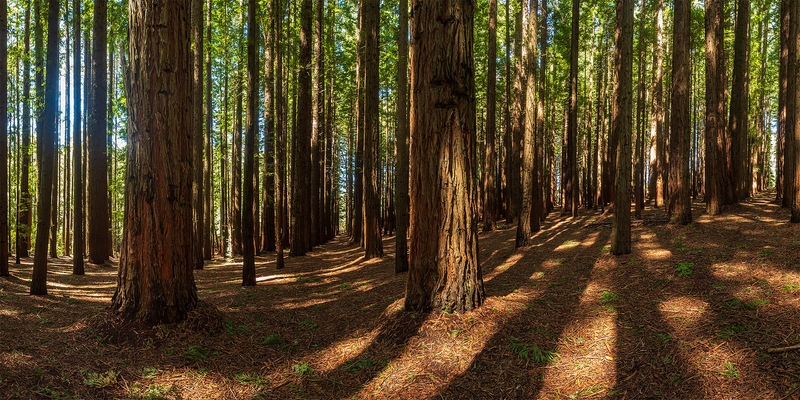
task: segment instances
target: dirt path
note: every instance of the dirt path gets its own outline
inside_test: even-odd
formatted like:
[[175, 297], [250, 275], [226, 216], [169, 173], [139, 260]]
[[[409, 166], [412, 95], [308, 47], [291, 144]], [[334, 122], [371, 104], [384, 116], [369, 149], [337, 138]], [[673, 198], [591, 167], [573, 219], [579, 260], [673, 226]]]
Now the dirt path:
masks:
[[188, 399], [297, 398], [624, 398], [717, 399], [740, 398], [800, 398], [800, 351], [768, 355], [766, 348], [800, 343], [800, 227], [788, 225], [788, 213], [769, 203], [769, 192], [714, 218], [702, 215], [702, 204], [694, 204], [695, 223], [687, 227], [668, 226], [660, 212], [646, 211], [645, 220], [633, 223], [633, 254], [617, 257], [609, 255], [610, 220], [585, 209], [577, 220], [552, 215], [534, 241], [537, 245], [519, 252], [514, 249], [514, 226], [481, 236], [480, 247], [487, 298], [486, 304], [474, 313], [420, 315], [402, 312], [405, 276], [393, 274], [393, 237], [383, 242], [388, 254], [383, 260], [362, 262], [361, 251], [338, 239], [306, 257], [288, 259], [285, 270], [276, 272], [272, 254], [258, 259], [258, 287], [241, 289], [239, 260], [216, 260], [195, 274], [200, 298], [205, 304], [187, 323], [150, 329], [107, 323], [107, 309], [116, 284], [116, 267], [89, 266], [85, 277], [71, 276], [70, 259], [52, 260], [48, 297], [27, 296], [32, 260], [11, 268], [14, 278], [0, 280], [0, 398], [102, 399], [107, 398], [184, 398]]

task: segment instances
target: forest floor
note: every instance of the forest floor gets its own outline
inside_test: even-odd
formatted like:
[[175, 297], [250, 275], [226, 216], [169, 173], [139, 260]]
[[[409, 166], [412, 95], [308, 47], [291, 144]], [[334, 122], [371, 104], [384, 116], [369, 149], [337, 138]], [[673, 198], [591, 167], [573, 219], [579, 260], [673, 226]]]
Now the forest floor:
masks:
[[686, 227], [666, 225], [663, 212], [646, 209], [644, 220], [634, 221], [632, 254], [618, 257], [609, 254], [610, 220], [598, 212], [583, 210], [577, 220], [551, 214], [529, 249], [514, 250], [515, 227], [501, 225], [499, 231], [480, 234], [480, 250], [487, 300], [481, 308], [463, 315], [406, 313], [402, 310], [405, 276], [393, 274], [393, 238], [385, 239], [386, 258], [363, 262], [362, 251], [340, 238], [304, 257], [287, 259], [285, 270], [275, 271], [274, 254], [257, 258], [258, 286], [240, 287], [240, 261], [217, 259], [195, 274], [201, 306], [186, 323], [150, 328], [122, 324], [109, 317], [109, 306], [116, 282], [116, 266], [88, 266], [86, 276], [71, 276], [70, 258], [51, 260], [48, 297], [27, 296], [32, 260], [12, 267], [12, 279], [0, 279], [0, 398], [101, 399], [392, 398], [501, 399], [566, 398], [771, 399], [800, 399], [800, 350], [769, 354], [766, 349], [800, 343], [800, 226], [788, 225], [788, 212], [769, 202], [775, 195], [768, 192], [712, 218], [703, 214], [703, 204], [694, 203], [695, 222]]

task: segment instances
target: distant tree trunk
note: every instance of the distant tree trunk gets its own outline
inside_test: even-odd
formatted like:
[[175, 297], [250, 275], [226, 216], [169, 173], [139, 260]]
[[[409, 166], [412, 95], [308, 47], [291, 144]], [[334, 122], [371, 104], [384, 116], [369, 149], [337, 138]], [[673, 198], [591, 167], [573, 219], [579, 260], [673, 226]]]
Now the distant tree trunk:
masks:
[[379, 50], [378, 46], [379, 34], [379, 0], [362, 0], [363, 23], [361, 27], [365, 39], [364, 54], [364, 135], [363, 168], [363, 189], [364, 237], [365, 259], [369, 259], [383, 256], [383, 252], [379, 222], [380, 210], [380, 199], [378, 183], [375, 173], [379, 163], [379, 107], [380, 103], [379, 92]]
[[233, 147], [231, 159], [231, 176], [232, 186], [230, 196], [231, 209], [229, 214], [231, 237], [231, 251], [234, 256], [242, 255], [243, 249], [242, 222], [242, 157], [243, 103], [243, 88], [241, 70], [237, 64], [234, 88], [236, 94], [233, 136], [232, 143]]
[[28, 1], [25, 13], [23, 72], [22, 134], [22, 149], [20, 193], [20, 203], [18, 207], [15, 250], [16, 256], [16, 264], [20, 264], [20, 257], [29, 258], [29, 251], [31, 227], [31, 199], [29, 183], [30, 179], [30, 150], [31, 116], [30, 105], [31, 101], [30, 86], [30, 72], [31, 68], [30, 45], [31, 5], [32, 1]]
[[83, 170], [81, 120], [82, 113], [80, 88], [81, 84], [81, 31], [80, 26], [81, 0], [73, 0], [74, 47], [73, 52], [73, 84], [74, 88], [73, 99], [74, 124], [73, 131], [74, 138], [73, 142], [73, 188], [74, 192], [73, 199], [73, 216], [74, 220], [73, 247], [73, 275], [84, 275], [84, 262], [83, 257], [84, 253], [83, 210], [83, 197], [85, 189], [82, 171]]
[[789, 16], [788, 21], [788, 29], [787, 44], [788, 50], [786, 104], [785, 102], [786, 114], [786, 128], [784, 134], [784, 155], [783, 164], [784, 170], [783, 174], [784, 196], [782, 206], [786, 208], [792, 208], [795, 200], [795, 193], [793, 190], [796, 178], [795, 173], [795, 164], [798, 160], [795, 159], [795, 147], [799, 145], [795, 140], [797, 126], [796, 124], [798, 116], [796, 110], [797, 97], [794, 94], [798, 88], [797, 75], [796, 75], [798, 68], [797, 62], [798, 54], [797, 43], [798, 31], [800, 23], [797, 8], [797, 2], [790, 2], [787, 8]]
[[781, 205], [785, 204], [783, 200], [785, 190], [784, 181], [784, 151], [787, 134], [794, 127], [789, 127], [787, 123], [787, 110], [788, 70], [788, 45], [790, 17], [790, 0], [781, 0], [780, 7], [780, 30], [779, 34], [780, 50], [778, 109], [778, 118], [776, 148], [776, 175], [775, 179], [776, 189], [776, 201]]
[[9, 228], [8, 223], [8, 108], [8, 48], [7, 39], [8, 35], [7, 0], [0, 0], [0, 276], [9, 276], [8, 253]]
[[222, 247], [221, 251], [223, 258], [227, 258], [229, 241], [230, 223], [229, 190], [231, 180], [228, 173], [228, 140], [229, 134], [228, 130], [229, 88], [229, 68], [228, 64], [229, 60], [227, 48], [225, 52], [223, 79], [223, 119], [220, 150], [221, 156], [220, 165], [221, 179], [220, 184], [221, 188], [220, 211], [220, 224], [222, 232]]
[[157, 1], [151, 0], [134, 0], [129, 3], [129, 38], [131, 59], [128, 74], [130, 84], [128, 110], [130, 131], [128, 136], [125, 205], [125, 225], [117, 288], [112, 300], [112, 308], [125, 318], [150, 323], [172, 323], [185, 319], [189, 311], [195, 307], [198, 299], [193, 277], [193, 261], [192, 228], [192, 176], [185, 171], [192, 171], [192, 60], [189, 15], [190, 0]]
[[59, 156], [58, 151], [59, 147], [58, 130], [58, 121], [56, 121], [56, 131], [54, 135], [54, 153], [52, 183], [51, 202], [50, 223], [49, 227], [50, 231], [49, 238], [49, 256], [52, 258], [57, 258], [58, 242], [58, 219], [59, 175]]
[[286, 148], [285, 117], [283, 91], [283, 54], [282, 39], [283, 35], [282, 22], [284, 9], [282, 0], [273, 0], [273, 17], [275, 24], [274, 36], [275, 38], [276, 60], [275, 66], [277, 79], [275, 83], [276, 142], [276, 157], [275, 194], [276, 210], [275, 217], [276, 237], [275, 241], [276, 253], [276, 269], [282, 269], [284, 265], [284, 252], [283, 239], [285, 235], [284, 228], [286, 224], [286, 215], [287, 211], [285, 206], [287, 202], [286, 189]]
[[663, 32], [664, 28], [663, 15], [663, 0], [658, 0], [656, 14], [656, 39], [654, 57], [654, 72], [653, 83], [651, 133], [651, 154], [649, 192], [649, 196], [653, 201], [653, 208], [659, 208], [665, 205], [667, 179], [666, 150], [666, 137], [663, 127], [664, 116], [663, 111]]
[[734, 156], [732, 173], [737, 199], [750, 198], [750, 185], [749, 168], [750, 154], [748, 142], [750, 128], [748, 119], [749, 109], [750, 32], [750, 0], [737, 0], [737, 10], [734, 47], [733, 74], [731, 91], [729, 128], [732, 150]]
[[672, 83], [670, 138], [670, 169], [669, 212], [671, 223], [686, 225], [692, 221], [690, 189], [689, 157], [691, 141], [691, 127], [690, 100], [691, 84], [690, 57], [691, 45], [690, 41], [679, 39], [691, 37], [691, 0], [676, 0], [674, 4]]
[[716, 215], [720, 213], [723, 200], [723, 177], [721, 171], [724, 167], [724, 126], [722, 115], [724, 108], [723, 89], [720, 76], [725, 65], [721, 61], [721, 44], [723, 39], [719, 33], [722, 29], [722, 6], [719, 0], [706, 0], [705, 5], [706, 14], [705, 19], [706, 80], [705, 153], [705, 190], [706, 212], [710, 215]]
[[542, 0], [541, 5], [540, 17], [541, 27], [541, 35], [540, 46], [541, 50], [539, 70], [538, 93], [537, 100], [536, 143], [535, 147], [536, 153], [535, 167], [538, 175], [538, 184], [535, 191], [538, 195], [534, 202], [534, 209], [540, 211], [534, 212], [542, 222], [548, 213], [549, 187], [549, 173], [546, 172], [545, 163], [546, 156], [545, 149], [547, 140], [545, 138], [545, 105], [544, 101], [547, 96], [547, 68], [548, 28], [547, 23], [548, 11], [547, 0]]
[[[205, 90], [205, 146], [206, 150], [205, 155], [204, 188], [203, 192], [204, 198], [204, 207], [203, 242], [203, 260], [212, 260], [212, 227], [213, 223], [212, 180], [212, 156], [213, 150], [211, 137], [213, 121], [212, 118], [213, 111], [212, 96], [212, 60], [211, 51], [206, 53]], [[206, 34], [208, 43], [212, 42], [212, 1], [209, 0], [207, 4], [206, 27]]]
[[617, 157], [615, 191], [615, 209], [611, 237], [611, 253], [615, 255], [629, 254], [631, 249], [630, 198], [631, 172], [632, 86], [633, 19], [633, 0], [616, 0], [615, 68], [614, 105], [613, 109], [612, 128], [619, 140], [617, 151]]
[[59, 67], [59, 45], [60, 37], [58, 33], [59, 25], [59, 0], [49, 0], [47, 24], [48, 30], [45, 87], [43, 110], [40, 120], [42, 125], [37, 138], [37, 144], [39, 148], [40, 162], [38, 196], [37, 235], [32, 278], [30, 291], [30, 295], [47, 295], [47, 255], [52, 199], [53, 177], [55, 162], [56, 121], [58, 109]]
[[89, 112], [89, 125], [87, 142], [88, 158], [88, 228], [89, 262], [96, 264], [102, 264], [110, 258], [109, 249], [110, 233], [108, 204], [109, 198], [108, 192], [107, 131], [107, 110], [106, 106], [108, 94], [107, 75], [107, 0], [97, 0], [94, 4], [94, 10], [92, 60], [92, 99]]
[[512, 162], [512, 142], [511, 99], [512, 80], [511, 77], [511, 42], [510, 27], [512, 24], [510, 12], [511, 5], [511, 1], [505, 1], [505, 18], [506, 16], [505, 47], [506, 51], [505, 56], [505, 97], [504, 106], [505, 122], [503, 138], [503, 143], [504, 153], [502, 158], [503, 172], [503, 188], [502, 193], [504, 206], [503, 211], [506, 223], [513, 223], [512, 204], [512, 195], [511, 178]]
[[318, 245], [324, 242], [322, 231], [323, 227], [322, 218], [324, 201], [322, 201], [324, 176], [323, 169], [323, 158], [324, 154], [322, 150], [325, 134], [325, 93], [323, 20], [325, 0], [315, 0], [314, 37], [313, 51], [314, 63], [313, 88], [313, 105], [311, 147], [311, 195], [310, 199], [311, 205], [311, 225], [310, 238], [312, 245]]
[[298, 102], [297, 129], [293, 135], [292, 158], [292, 222], [292, 238], [290, 256], [301, 256], [312, 250], [310, 218], [311, 218], [311, 169], [310, 146], [312, 131], [312, 84], [311, 80], [312, 36], [312, 0], [302, 0], [300, 15], [300, 48], [298, 82]]
[[487, 55], [488, 72], [487, 76], [486, 136], [485, 140], [486, 146], [484, 165], [484, 178], [483, 182], [484, 194], [483, 231], [494, 231], [498, 209], [496, 198], [495, 182], [496, 156], [495, 151], [496, 129], [496, 60], [497, 34], [496, 30], [497, 20], [497, 0], [489, 0], [488, 48]]
[[405, 308], [410, 311], [442, 310], [452, 312], [469, 311], [482, 304], [485, 297], [478, 255], [476, 180], [473, 173], [476, 161], [475, 96], [473, 46], [474, 3], [469, 0], [457, 0], [450, 2], [434, 2], [413, 0], [412, 41], [411, 57], [412, 65], [411, 156], [412, 167], [411, 200], [412, 217], [411, 228], [410, 267], [406, 289]]
[[350, 222], [350, 244], [363, 245], [363, 168], [364, 138], [364, 95], [365, 91], [364, 86], [364, 64], [365, 60], [364, 53], [365, 32], [362, 28], [364, 18], [361, 1], [359, 1], [358, 38], [356, 54], [356, 75], [357, 79], [356, 98], [356, 103], [355, 150], [352, 175], [353, 177], [351, 217]]
[[511, 141], [511, 152], [506, 156], [510, 158], [508, 165], [511, 171], [510, 175], [508, 204], [512, 207], [506, 222], [510, 224], [514, 218], [519, 216], [522, 198], [521, 165], [521, 149], [525, 118], [527, 67], [525, 63], [527, 49], [524, 46], [522, 33], [527, 21], [527, 1], [520, 0], [521, 6], [520, 11], [516, 18], [515, 27], [514, 49], [515, 67], [515, 73], [513, 85], [513, 96], [514, 102], [512, 112]]
[[[276, 251], [275, 234], [275, 176], [276, 172], [275, 157], [275, 111], [276, 103], [274, 94], [275, 82], [274, 70], [275, 66], [275, 51], [276, 43], [274, 39], [275, 10], [276, 6], [275, 1], [269, 1], [267, 13], [269, 24], [264, 27], [264, 51], [265, 55], [264, 88], [264, 177], [263, 194], [264, 210], [262, 218], [262, 227], [263, 231], [261, 247], [262, 251]], [[279, 76], [279, 80], [284, 78]]]
[[[578, 44], [580, 0], [572, 0], [572, 23], [570, 53], [569, 104], [569, 111], [567, 134], [565, 169], [562, 173], [564, 177], [565, 187], [564, 197], [563, 201], [564, 205], [563, 214], [570, 212], [573, 218], [578, 217], [579, 201], [578, 170], [577, 159], [578, 103]], [[617, 2], [619, 8], [619, 0]]]
[[193, 176], [192, 183], [193, 212], [194, 216], [193, 235], [193, 241], [194, 269], [203, 269], [203, 227], [204, 223], [203, 184], [203, 55], [203, 0], [191, 0], [191, 27], [193, 43], [193, 92], [192, 96], [193, 124], [192, 131], [193, 141], [192, 172]]
[[639, 39], [637, 43], [638, 71], [638, 75], [636, 117], [636, 139], [634, 153], [635, 164], [633, 177], [634, 183], [635, 212], [634, 216], [638, 219], [642, 219], [642, 212], [644, 204], [644, 190], [643, 185], [644, 173], [643, 169], [644, 163], [643, 146], [645, 119], [645, 114], [644, 110], [646, 94], [645, 89], [645, 71], [646, 67], [645, 54], [644, 23], [646, 14], [645, 5], [645, 1], [641, 0], [639, 11], [639, 22], [638, 33]]
[[256, 0], [248, 0], [247, 45], [247, 86], [248, 94], [247, 98], [245, 147], [242, 219], [243, 263], [243, 271], [242, 286], [256, 286], [254, 227], [254, 184], [255, 172], [254, 168], [256, 147], [256, 132], [258, 128], [258, 66], [256, 58], [258, 52], [257, 41], [259, 28], [256, 22], [257, 9]]
[[407, 105], [408, 101], [408, 16], [408, 0], [399, 0], [398, 62], [397, 79], [397, 91], [396, 118], [397, 124], [395, 144], [397, 156], [396, 189], [395, 193], [396, 197], [397, 222], [396, 243], [395, 272], [399, 273], [408, 271], [409, 262], [408, 257], [409, 198], [409, 117]]
[[517, 248], [526, 246], [530, 244], [530, 239], [534, 232], [538, 231], [540, 222], [538, 214], [534, 212], [535, 197], [536, 192], [533, 187], [539, 185], [535, 168], [535, 144], [537, 113], [536, 105], [537, 97], [537, 79], [535, 67], [538, 61], [536, 48], [537, 44], [537, 23], [536, 6], [539, 1], [535, 0], [528, 11], [524, 44], [526, 51], [523, 60], [526, 70], [526, 87], [525, 120], [523, 138], [521, 178], [522, 182], [521, 205], [519, 209], [519, 216], [515, 243]]

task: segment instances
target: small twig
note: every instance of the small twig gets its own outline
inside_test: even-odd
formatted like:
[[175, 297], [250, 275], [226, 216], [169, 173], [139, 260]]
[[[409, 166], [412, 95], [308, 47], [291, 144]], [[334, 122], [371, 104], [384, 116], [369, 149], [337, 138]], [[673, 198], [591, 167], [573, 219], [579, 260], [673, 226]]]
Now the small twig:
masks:
[[767, 350], [767, 353], [780, 353], [800, 349], [800, 343], [795, 345], [783, 347], [771, 348]]

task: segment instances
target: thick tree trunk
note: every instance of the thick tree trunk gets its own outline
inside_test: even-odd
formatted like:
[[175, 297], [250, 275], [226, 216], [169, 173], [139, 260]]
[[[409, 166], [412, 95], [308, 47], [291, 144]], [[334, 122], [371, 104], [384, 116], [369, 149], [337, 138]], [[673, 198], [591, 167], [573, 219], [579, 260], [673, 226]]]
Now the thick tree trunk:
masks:
[[671, 123], [670, 128], [670, 169], [669, 212], [671, 223], [686, 225], [692, 221], [690, 190], [689, 155], [691, 142], [690, 99], [691, 84], [690, 55], [691, 45], [690, 41], [679, 39], [691, 37], [690, 23], [691, 19], [691, 0], [676, 0], [674, 5], [673, 44]]
[[490, 0], [489, 5], [488, 48], [487, 55], [487, 85], [486, 126], [486, 136], [485, 140], [486, 146], [484, 165], [483, 192], [484, 196], [483, 219], [483, 231], [494, 231], [498, 210], [496, 197], [495, 180], [496, 158], [495, 150], [496, 130], [496, 52], [497, 44], [497, 0]]
[[733, 74], [730, 103], [730, 111], [729, 128], [733, 157], [732, 164], [733, 168], [732, 172], [734, 188], [737, 194], [736, 199], [750, 198], [750, 184], [749, 169], [750, 153], [748, 143], [750, 126], [748, 121], [749, 107], [750, 34], [750, 0], [737, 0], [737, 10], [734, 49]]
[[59, 76], [59, 45], [60, 37], [58, 33], [59, 25], [59, 0], [49, 0], [47, 24], [48, 30], [45, 87], [43, 110], [40, 120], [42, 125], [37, 136], [37, 142], [39, 149], [39, 171], [37, 231], [33, 270], [30, 292], [31, 295], [47, 295], [47, 260], [48, 238], [50, 231], [53, 176], [55, 164], [55, 150], [57, 124]]
[[297, 129], [293, 135], [292, 158], [292, 221], [292, 238], [290, 256], [301, 256], [312, 250], [310, 218], [311, 210], [311, 164], [310, 149], [312, 130], [312, 82], [311, 78], [312, 38], [312, 0], [302, 0], [300, 15], [300, 48], [298, 82], [298, 101]]
[[242, 211], [243, 270], [242, 286], [255, 286], [256, 282], [255, 260], [254, 221], [254, 198], [255, 158], [258, 123], [258, 63], [256, 63], [258, 30], [256, 19], [257, 9], [256, 0], [248, 0], [247, 41], [247, 97], [244, 172]]
[[226, 259], [228, 255], [230, 225], [229, 210], [229, 189], [231, 180], [228, 173], [228, 140], [229, 134], [228, 130], [229, 88], [229, 79], [228, 52], [226, 48], [225, 55], [223, 77], [223, 115], [220, 151], [221, 155], [220, 164], [221, 181], [220, 216], [220, 224], [222, 233], [221, 254]]
[[242, 156], [243, 112], [243, 88], [241, 71], [237, 64], [235, 71], [236, 75], [234, 84], [236, 96], [235, 100], [234, 125], [232, 143], [233, 148], [231, 158], [231, 174], [230, 213], [229, 217], [231, 237], [231, 251], [234, 256], [242, 255], [243, 249], [242, 224]]
[[642, 212], [644, 204], [644, 173], [643, 169], [644, 163], [643, 145], [645, 121], [645, 110], [644, 112], [646, 94], [645, 89], [645, 72], [646, 68], [645, 53], [644, 25], [645, 17], [645, 1], [641, 0], [639, 10], [639, 20], [637, 50], [638, 63], [636, 121], [636, 139], [634, 153], [635, 164], [633, 177], [634, 183], [635, 212], [634, 216], [638, 219], [642, 219]]
[[785, 190], [784, 181], [784, 152], [786, 136], [793, 128], [787, 125], [787, 111], [786, 107], [788, 84], [788, 38], [789, 36], [790, 10], [789, 0], [781, 0], [780, 7], [780, 30], [779, 34], [780, 54], [779, 79], [777, 140], [776, 141], [776, 175], [775, 179], [776, 189], [776, 201], [783, 206], [783, 199]]
[[81, 105], [81, 31], [80, 26], [81, 0], [73, 0], [74, 45], [73, 54], [73, 84], [74, 88], [73, 99], [74, 124], [73, 131], [74, 138], [73, 149], [73, 222], [74, 231], [73, 236], [73, 275], [84, 275], [84, 238], [83, 197], [85, 189], [82, 171], [83, 160], [82, 153], [83, 142], [82, 135], [81, 116], [83, 115]]
[[788, 21], [788, 31], [787, 42], [788, 52], [787, 67], [786, 111], [786, 128], [784, 134], [783, 184], [784, 188], [783, 207], [792, 208], [795, 201], [795, 194], [793, 190], [796, 178], [795, 171], [795, 164], [797, 160], [795, 156], [795, 147], [799, 145], [795, 140], [798, 116], [796, 111], [797, 97], [794, 95], [798, 87], [797, 74], [798, 69], [797, 60], [798, 56], [797, 41], [800, 25], [797, 2], [791, 2], [787, 7], [789, 16]]
[[273, 0], [273, 17], [275, 24], [274, 36], [275, 38], [276, 60], [275, 66], [277, 79], [275, 85], [276, 141], [275, 139], [276, 153], [275, 198], [275, 218], [276, 236], [275, 240], [276, 254], [276, 269], [284, 268], [284, 250], [283, 239], [285, 235], [284, 228], [286, 224], [286, 215], [287, 211], [285, 206], [287, 202], [286, 195], [286, 147], [285, 118], [283, 90], [283, 54], [282, 39], [283, 35], [282, 26], [283, 13], [284, 9], [282, 0]]
[[[275, 82], [274, 70], [275, 64], [275, 49], [276, 43], [274, 39], [275, 10], [276, 6], [275, 1], [269, 1], [267, 13], [269, 24], [264, 27], [264, 51], [265, 55], [264, 74], [264, 180], [262, 199], [264, 206], [264, 211], [262, 215], [262, 242], [260, 246], [261, 252], [276, 250], [275, 237], [275, 197], [275, 175], [276, 171], [275, 160], [275, 109], [276, 103], [274, 94]], [[279, 80], [284, 78], [278, 76]]]
[[633, 0], [616, 0], [615, 70], [614, 103], [613, 109], [612, 128], [618, 138], [615, 190], [615, 209], [611, 237], [611, 253], [615, 255], [629, 254], [631, 249], [630, 198], [631, 174], [632, 87], [633, 18]]
[[[213, 192], [212, 179], [213, 170], [212, 163], [212, 156], [213, 150], [211, 137], [213, 121], [212, 118], [213, 111], [212, 96], [212, 60], [211, 51], [206, 53], [205, 88], [205, 146], [206, 150], [205, 155], [204, 186], [203, 194], [204, 200], [204, 204], [203, 245], [203, 260], [212, 260], [212, 237], [213, 213], [212, 190]], [[212, 0], [208, 0], [207, 6], [206, 25], [206, 36], [209, 44], [212, 40]]]
[[409, 265], [408, 254], [409, 201], [409, 117], [407, 105], [408, 97], [408, 0], [399, 0], [398, 61], [396, 119], [397, 126], [395, 143], [397, 156], [396, 185], [395, 198], [397, 219], [395, 273], [407, 272]]
[[548, 212], [549, 188], [549, 174], [545, 167], [545, 161], [546, 157], [545, 148], [547, 140], [545, 137], [545, 100], [547, 96], [548, 85], [547, 84], [547, 68], [548, 28], [547, 23], [548, 11], [547, 0], [542, 0], [540, 14], [541, 35], [540, 46], [541, 50], [540, 59], [537, 103], [536, 110], [536, 143], [535, 147], [536, 153], [535, 167], [537, 172], [537, 178], [538, 184], [534, 190], [537, 194], [534, 200], [534, 214], [543, 222]]
[[724, 108], [723, 89], [720, 77], [723, 73], [720, 54], [722, 50], [719, 45], [723, 42], [719, 32], [722, 28], [722, 7], [719, 0], [706, 0], [705, 6], [706, 12], [705, 18], [706, 82], [705, 151], [705, 192], [706, 212], [711, 215], [716, 215], [720, 213], [723, 200], [723, 177], [720, 171], [724, 168], [723, 158], [724, 154], [724, 126], [722, 115]]
[[311, 245], [318, 245], [324, 242], [323, 228], [324, 224], [322, 220], [324, 201], [323, 197], [324, 165], [324, 155], [323, 148], [325, 133], [325, 92], [323, 20], [325, 0], [315, 0], [314, 37], [313, 54], [314, 60], [312, 133], [311, 140], [311, 217]]
[[102, 264], [109, 259], [110, 240], [108, 180], [107, 127], [107, 110], [106, 106], [108, 94], [107, 75], [107, 0], [97, 0], [94, 4], [93, 36], [92, 55], [92, 81], [91, 85], [92, 95], [89, 112], [89, 125], [87, 141], [88, 161], [88, 202], [87, 206], [89, 227], [88, 232], [89, 262], [96, 264]]
[[[792, 3], [790, 26], [789, 46], [790, 50], [789, 56], [790, 64], [795, 65], [789, 69], [790, 76], [788, 96], [787, 100], [793, 100], [787, 103], [787, 111], [790, 115], [789, 119], [793, 126], [793, 137], [791, 141], [791, 149], [792, 153], [791, 157], [785, 157], [789, 165], [788, 158], [792, 159], [793, 168], [791, 180], [786, 173], [786, 197], [789, 197], [790, 191], [792, 199], [790, 223], [800, 223], [800, 94], [797, 90], [800, 85], [800, 66], [797, 62], [800, 51], [800, 5], [796, 1]], [[790, 142], [787, 137], [787, 143]], [[791, 186], [788, 182], [792, 182]]]
[[508, 165], [510, 169], [509, 195], [508, 199], [511, 209], [507, 223], [512, 223], [513, 219], [519, 216], [522, 198], [521, 165], [521, 151], [522, 139], [525, 121], [526, 89], [527, 76], [526, 71], [526, 49], [523, 43], [523, 37], [522, 33], [527, 22], [527, 1], [521, 0], [521, 5], [519, 13], [516, 18], [515, 27], [514, 49], [515, 71], [513, 86], [513, 96], [514, 102], [512, 111], [511, 142], [511, 152], [506, 156], [510, 158]]
[[535, 168], [536, 154], [535, 143], [537, 115], [536, 103], [537, 99], [537, 79], [535, 67], [538, 61], [537, 52], [537, 26], [536, 3], [539, 2], [535, 0], [528, 11], [527, 22], [524, 44], [526, 48], [526, 55], [524, 59], [526, 71], [526, 108], [523, 138], [521, 178], [522, 184], [521, 203], [516, 234], [516, 248], [531, 245], [530, 240], [533, 233], [539, 230], [540, 219], [538, 213], [534, 212], [535, 195], [539, 193], [533, 189], [539, 185]]
[[361, 27], [365, 41], [364, 53], [364, 140], [363, 163], [363, 193], [364, 237], [365, 259], [369, 259], [383, 256], [383, 251], [379, 221], [380, 209], [380, 199], [378, 181], [375, 175], [379, 165], [379, 52], [378, 46], [379, 36], [379, 0], [362, 0], [363, 23]]
[[663, 16], [663, 0], [658, 0], [656, 14], [656, 39], [654, 57], [654, 67], [652, 109], [652, 118], [650, 126], [651, 148], [650, 178], [649, 187], [650, 197], [653, 201], [653, 208], [663, 207], [665, 203], [667, 180], [666, 136], [663, 127], [664, 118], [663, 107], [663, 31], [664, 27]]
[[572, 21], [570, 49], [569, 105], [567, 127], [566, 160], [564, 171], [562, 173], [564, 177], [564, 197], [563, 202], [564, 206], [562, 214], [571, 213], [573, 218], [578, 217], [579, 201], [578, 168], [577, 161], [578, 102], [578, 44], [580, 0], [572, 0]]
[[410, 267], [406, 289], [405, 308], [410, 311], [442, 310], [452, 312], [469, 311], [482, 304], [485, 297], [478, 255], [476, 180], [473, 172], [476, 164], [475, 96], [473, 49], [474, 2], [467, 0], [458, 0], [450, 2], [435, 2], [412, 0], [414, 14], [411, 37], [415, 38], [411, 51], [412, 122], [411, 159], [412, 164], [411, 197], [412, 220], [411, 227]]
[[185, 319], [188, 313], [198, 302], [193, 276], [193, 258], [192, 231], [192, 127], [192, 63], [189, 18], [190, 0], [175, 0], [167, 2], [148, 0], [134, 0], [129, 3], [130, 82], [128, 115], [130, 129], [127, 150], [125, 225], [117, 288], [112, 300], [112, 308], [125, 318], [151, 323], [171, 323]]

